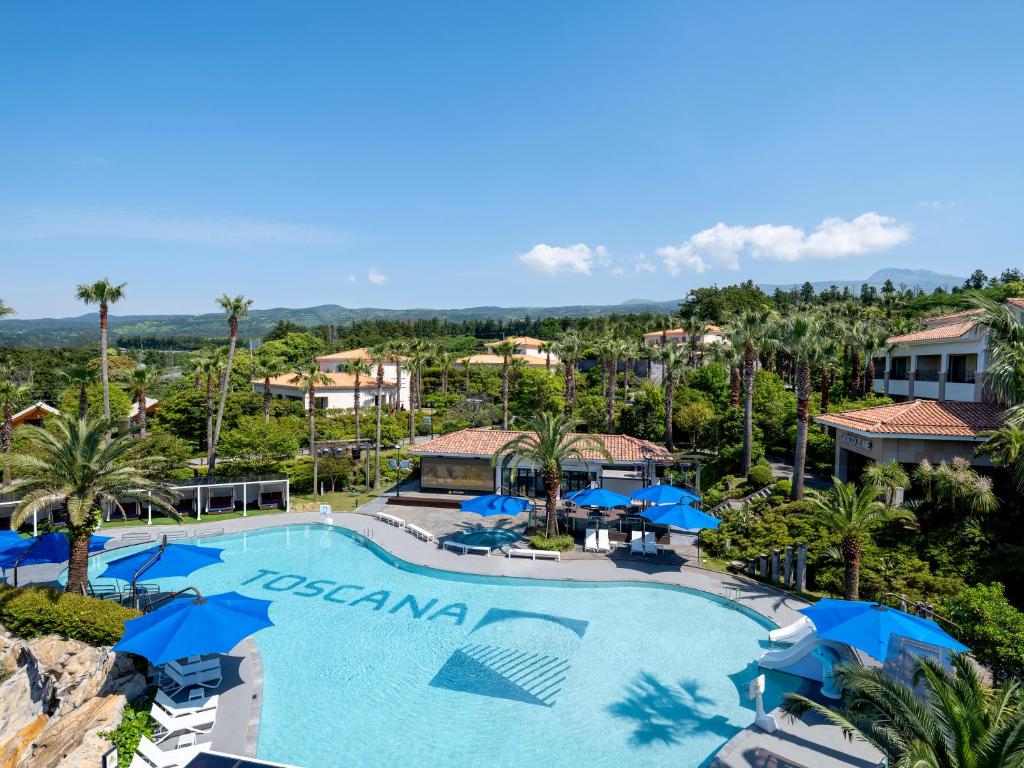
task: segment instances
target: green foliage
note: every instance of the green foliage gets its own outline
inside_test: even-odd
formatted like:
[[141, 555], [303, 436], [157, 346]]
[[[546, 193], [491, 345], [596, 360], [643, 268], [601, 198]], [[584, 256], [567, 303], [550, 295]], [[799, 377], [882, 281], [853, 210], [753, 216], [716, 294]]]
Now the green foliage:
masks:
[[701, 366], [687, 375], [687, 386], [704, 394], [718, 412], [724, 412], [729, 406], [730, 395], [729, 376], [729, 370], [724, 364], [713, 362]]
[[232, 463], [244, 465], [247, 471], [256, 474], [273, 472], [280, 461], [294, 457], [299, 451], [299, 435], [302, 431], [297, 419], [273, 419], [266, 423], [262, 417], [252, 416], [242, 416], [237, 425], [223, 434], [219, 446], [219, 451], [223, 457], [233, 459]]
[[787, 429], [796, 421], [796, 398], [794, 393], [786, 389], [777, 374], [761, 369], [756, 372], [753, 404], [755, 425], [761, 430], [763, 443], [768, 451], [774, 454], [788, 454], [792, 452], [794, 444]]
[[571, 551], [574, 547], [574, 540], [572, 536], [568, 534], [564, 534], [548, 537], [538, 533], [530, 538], [530, 545], [536, 549], [552, 551]]
[[149, 712], [153, 701], [148, 697], [144, 697], [132, 702], [127, 702], [122, 712], [121, 720], [117, 728], [111, 731], [102, 731], [98, 734], [118, 749], [118, 768], [130, 768], [137, 748], [143, 736], [151, 739], [155, 722]]
[[[111, 419], [115, 423], [127, 420], [132, 404], [130, 397], [122, 390], [115, 386], [111, 386], [109, 392]], [[93, 419], [102, 417], [103, 413], [102, 394], [102, 383], [97, 383], [86, 388], [89, 404], [89, 417]], [[61, 392], [58, 408], [63, 413], [78, 414], [78, 404], [79, 392], [77, 387], [68, 387]]]
[[[181, 380], [161, 403], [149, 421], [152, 428], [169, 432], [189, 442], [196, 450], [206, 448], [206, 410], [207, 406], [205, 384], [201, 390], [196, 390], [190, 378]], [[230, 430], [236, 427], [243, 416], [262, 415], [262, 396], [249, 391], [229, 391], [226, 403], [222, 430]], [[216, 393], [214, 397], [216, 409]]]
[[27, 587], [15, 588], [0, 584], [0, 623], [16, 636], [28, 639], [44, 635], [55, 634], [96, 646], [109, 646], [115, 644], [124, 633], [124, 622], [141, 614], [137, 611], [121, 606], [116, 603], [43, 587]]
[[665, 401], [664, 392], [661, 388], [650, 383], [644, 383], [638, 388], [631, 391], [632, 403], [623, 408], [619, 416], [619, 428], [622, 433], [659, 443], [664, 440], [665, 420]]
[[990, 667], [1000, 677], [1013, 676], [1024, 677], [1024, 614], [1015, 608], [1005, 596], [1003, 585], [995, 583], [990, 585], [965, 586], [941, 604], [940, 613], [958, 626], [957, 636], [970, 647], [978, 660]]
[[542, 369], [525, 369], [518, 372], [516, 380], [510, 394], [510, 412], [519, 421], [529, 420], [537, 413], [545, 411], [554, 412], [561, 412], [564, 406], [563, 393], [564, 382], [561, 375], [557, 375]]
[[747, 476], [747, 481], [751, 488], [756, 490], [770, 486], [774, 484], [775, 478], [770, 466], [765, 463], [760, 463], [752, 466]]
[[301, 366], [309, 363], [316, 357], [325, 353], [326, 345], [323, 340], [307, 332], [290, 332], [281, 337], [264, 343], [260, 348], [260, 355], [280, 357], [285, 360], [289, 367]]

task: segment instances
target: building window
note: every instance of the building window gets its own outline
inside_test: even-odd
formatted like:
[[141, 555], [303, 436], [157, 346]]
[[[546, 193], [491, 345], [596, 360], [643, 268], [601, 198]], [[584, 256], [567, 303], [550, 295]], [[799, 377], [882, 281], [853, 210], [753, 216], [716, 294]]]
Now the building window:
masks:
[[882, 379], [884, 376], [886, 361], [886, 357], [877, 357], [873, 359], [874, 367], [874, 379]]
[[974, 383], [976, 379], [977, 367], [977, 354], [966, 354], [964, 355], [950, 355], [949, 360], [949, 368], [947, 380], [952, 383]]
[[892, 357], [890, 365], [890, 380], [907, 380], [909, 372], [909, 357]]

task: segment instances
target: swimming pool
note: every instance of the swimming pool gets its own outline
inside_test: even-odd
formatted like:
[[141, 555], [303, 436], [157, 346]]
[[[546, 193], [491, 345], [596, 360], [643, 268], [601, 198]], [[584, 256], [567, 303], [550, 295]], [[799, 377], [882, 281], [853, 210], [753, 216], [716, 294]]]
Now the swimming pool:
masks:
[[[680, 589], [632, 583], [591, 584], [472, 576], [431, 570], [405, 563], [343, 528], [291, 526], [207, 539], [203, 543], [224, 548], [223, 563], [200, 570], [188, 579], [163, 579], [162, 588], [179, 588], [190, 582], [208, 593], [231, 590], [274, 601], [269, 612], [276, 626], [254, 636], [262, 654], [265, 678], [258, 756], [312, 768], [335, 766], [461, 766], [485, 762], [506, 768], [529, 766], [697, 766], [706, 764], [725, 740], [753, 721], [753, 708], [740, 691], [756, 672], [755, 660], [767, 639], [768, 623], [712, 597]], [[771, 673], [765, 706], [774, 707], [796, 679]], [[121, 550], [92, 558], [91, 573], [97, 575], [105, 562], [126, 553]]]
[[485, 546], [495, 549], [510, 545], [521, 539], [521, 535], [515, 530], [499, 528], [477, 528], [460, 532], [452, 536], [452, 540], [469, 545], [480, 546]]

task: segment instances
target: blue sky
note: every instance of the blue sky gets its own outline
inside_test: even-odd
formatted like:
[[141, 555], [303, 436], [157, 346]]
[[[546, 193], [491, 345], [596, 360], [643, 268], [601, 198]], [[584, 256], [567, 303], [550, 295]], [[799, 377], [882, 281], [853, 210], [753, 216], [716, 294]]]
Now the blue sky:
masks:
[[1019, 230], [1024, 162], [1024, 48], [1018, 43], [1024, 8], [1020, 3], [520, 2], [412, 2], [23, 3], [6, 5], [0, 35], [0, 296], [24, 317], [81, 313], [72, 296], [74, 283], [105, 275], [130, 283], [120, 313], [214, 311], [213, 297], [224, 291], [252, 295], [258, 307], [316, 305], [415, 307], [619, 302], [634, 297], [680, 299], [690, 287], [749, 278], [766, 282], [860, 278], [883, 266], [920, 267], [959, 274], [1020, 264]]

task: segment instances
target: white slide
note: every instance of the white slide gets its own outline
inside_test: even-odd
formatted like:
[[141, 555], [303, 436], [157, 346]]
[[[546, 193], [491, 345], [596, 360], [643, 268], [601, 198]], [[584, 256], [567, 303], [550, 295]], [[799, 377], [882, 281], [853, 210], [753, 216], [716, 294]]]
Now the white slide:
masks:
[[780, 642], [791, 643], [796, 643], [815, 632], [814, 624], [808, 617], [803, 616], [789, 625], [773, 630], [769, 631], [769, 640], [774, 643]]

